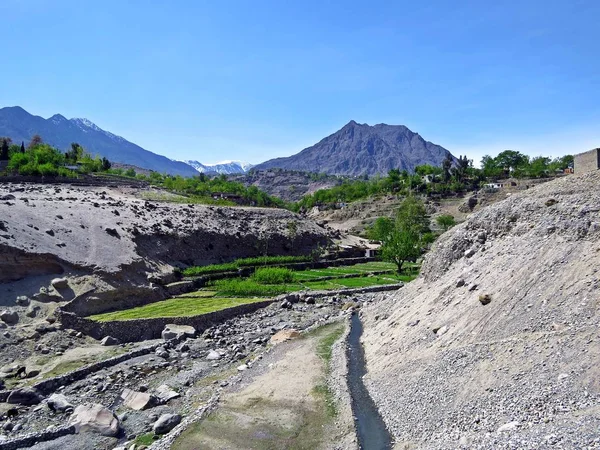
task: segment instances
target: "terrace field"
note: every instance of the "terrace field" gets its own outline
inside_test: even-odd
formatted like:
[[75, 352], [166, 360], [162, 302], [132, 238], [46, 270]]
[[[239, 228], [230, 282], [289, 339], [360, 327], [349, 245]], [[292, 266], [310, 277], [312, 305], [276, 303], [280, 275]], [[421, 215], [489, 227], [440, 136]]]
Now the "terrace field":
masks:
[[[294, 278], [292, 282], [283, 284], [262, 284], [250, 278], [235, 278], [219, 280], [207, 287], [195, 292], [183, 294], [173, 298], [130, 309], [91, 316], [88, 318], [100, 322], [140, 319], [144, 318], [187, 317], [205, 314], [237, 306], [266, 300], [280, 294], [300, 291], [323, 290], [329, 290], [366, 287], [407, 282], [415, 278], [418, 269], [414, 267], [409, 267], [406, 274], [399, 275], [395, 273], [393, 264], [382, 262], [372, 262], [348, 267], [337, 267], [293, 272]], [[352, 278], [341, 278], [346, 275], [359, 275]], [[371, 273], [387, 271], [379, 276]], [[324, 277], [336, 277], [340, 278], [320, 279]]]

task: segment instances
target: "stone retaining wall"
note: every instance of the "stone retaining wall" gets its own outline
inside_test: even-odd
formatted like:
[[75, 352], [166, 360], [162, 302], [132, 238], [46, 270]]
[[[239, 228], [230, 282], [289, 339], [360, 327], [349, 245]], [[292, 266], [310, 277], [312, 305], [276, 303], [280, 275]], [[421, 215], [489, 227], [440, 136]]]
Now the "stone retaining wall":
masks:
[[76, 434], [76, 430], [75, 426], [65, 426], [49, 431], [44, 431], [37, 433], [28, 434], [9, 441], [0, 442], [0, 450], [14, 450], [22, 448], [27, 448], [31, 447], [37, 443], [42, 442], [50, 441], [66, 435]]
[[192, 325], [199, 333], [214, 325], [243, 314], [251, 313], [274, 302], [274, 299], [259, 302], [241, 305], [197, 316], [182, 317], [139, 319], [105, 322], [97, 322], [68, 312], [57, 310], [58, 317], [63, 327], [77, 330], [96, 339], [101, 339], [107, 336], [111, 336], [122, 342], [135, 342], [159, 338], [161, 337], [161, 333], [167, 324]]

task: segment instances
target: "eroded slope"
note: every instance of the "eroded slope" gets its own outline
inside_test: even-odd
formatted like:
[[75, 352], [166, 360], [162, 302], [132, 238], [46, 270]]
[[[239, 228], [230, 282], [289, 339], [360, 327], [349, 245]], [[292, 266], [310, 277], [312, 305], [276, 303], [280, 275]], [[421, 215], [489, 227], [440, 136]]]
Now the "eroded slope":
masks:
[[546, 448], [559, 445], [565, 448], [579, 448], [600, 443], [600, 403], [599, 279], [600, 259], [600, 171], [582, 176], [573, 176], [546, 184], [479, 211], [461, 225], [442, 236], [424, 263], [421, 277], [385, 300], [365, 310], [365, 343], [369, 374], [367, 384], [397, 442], [423, 448]]

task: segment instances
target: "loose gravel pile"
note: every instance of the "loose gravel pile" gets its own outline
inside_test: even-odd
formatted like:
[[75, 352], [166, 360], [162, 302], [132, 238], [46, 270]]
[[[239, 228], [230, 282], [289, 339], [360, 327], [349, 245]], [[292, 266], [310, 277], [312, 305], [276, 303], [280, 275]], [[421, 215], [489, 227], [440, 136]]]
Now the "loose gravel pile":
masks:
[[464, 223], [442, 236], [424, 263], [421, 277], [392, 295], [386, 294], [363, 310], [365, 325], [364, 340], [368, 365], [367, 385], [399, 447], [413, 445], [419, 448], [600, 448], [600, 315], [600, 241], [600, 172], [579, 176], [571, 176], [541, 185], [477, 212]]

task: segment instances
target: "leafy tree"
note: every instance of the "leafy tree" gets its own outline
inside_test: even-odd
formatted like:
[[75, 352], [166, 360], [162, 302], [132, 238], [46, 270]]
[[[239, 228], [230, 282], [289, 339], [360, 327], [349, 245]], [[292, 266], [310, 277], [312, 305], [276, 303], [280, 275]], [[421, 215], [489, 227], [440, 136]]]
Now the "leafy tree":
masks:
[[371, 227], [367, 231], [367, 237], [372, 240], [383, 241], [391, 234], [394, 228], [394, 222], [388, 217], [378, 217], [375, 221]]
[[453, 165], [453, 160], [451, 154], [448, 152], [443, 162], [442, 163], [443, 176], [444, 182], [448, 182], [451, 176], [451, 169]]
[[109, 160], [105, 157], [103, 157], [102, 160], [102, 169], [103, 171], [107, 171], [111, 168], [111, 164]]
[[448, 214], [444, 214], [439, 216], [436, 218], [436, 222], [445, 232], [456, 224], [455, 220], [453, 216]]
[[510, 173], [514, 170], [520, 168], [524, 168], [529, 162], [529, 157], [517, 151], [511, 150], [505, 150], [496, 156], [494, 159], [497, 166], [506, 170]]
[[136, 175], [136, 173], [134, 169], [132, 168], [128, 168], [124, 173], [125, 176], [130, 177], [135, 177]]
[[403, 266], [406, 261], [415, 260], [421, 255], [424, 235], [429, 233], [429, 222], [424, 204], [420, 200], [413, 196], [409, 196], [403, 201], [398, 210], [393, 228], [383, 239], [381, 249], [382, 258], [387, 261], [392, 262], [397, 266], [398, 272], [401, 272]]
[[538, 156], [531, 159], [528, 170], [529, 176], [534, 177], [541, 177], [548, 176], [549, 172], [549, 167], [551, 160], [549, 157]]
[[9, 160], [9, 145], [8, 141], [5, 137], [3, 140], [2, 138], [2, 144], [0, 150], [0, 160], [5, 161]]

